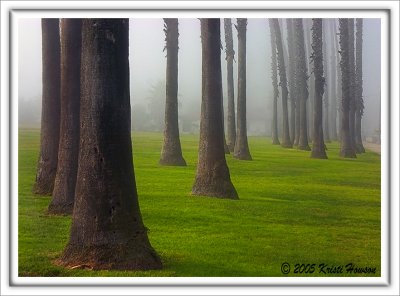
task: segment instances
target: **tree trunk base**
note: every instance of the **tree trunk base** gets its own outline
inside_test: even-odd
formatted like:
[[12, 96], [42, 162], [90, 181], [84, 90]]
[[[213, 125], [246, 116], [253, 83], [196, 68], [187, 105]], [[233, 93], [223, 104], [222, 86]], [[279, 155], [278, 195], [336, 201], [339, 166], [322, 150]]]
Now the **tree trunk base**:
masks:
[[321, 150], [312, 150], [311, 154], [311, 158], [322, 159], [328, 159], [328, 158], [326, 154], [325, 149]]
[[278, 139], [273, 139], [272, 141], [272, 145], [280, 145], [280, 143]]
[[[32, 190], [33, 193], [39, 195], [43, 195], [47, 196], [52, 195], [53, 190], [54, 186], [54, 179], [55, 177], [52, 177], [53, 181], [51, 182], [38, 179], [35, 183]], [[55, 176], [55, 174], [53, 175]]]
[[293, 145], [290, 143], [283, 143], [280, 145], [284, 148], [293, 148]]
[[240, 153], [234, 153], [234, 155], [233, 155], [235, 159], [244, 160], [246, 160], [251, 161], [252, 159], [251, 155], [249, 154], [251, 153], [242, 153], [238, 152]]
[[[63, 266], [70, 269], [83, 268], [94, 270], [149, 270], [160, 269], [163, 267], [160, 259], [152, 247], [148, 244], [142, 242], [141, 239], [136, 238], [125, 243], [90, 246], [68, 244], [61, 258], [55, 261], [55, 264]], [[142, 239], [147, 241], [147, 237]]]
[[353, 149], [341, 149], [339, 154], [341, 157], [348, 158], [356, 158], [356, 154]]
[[195, 183], [194, 183], [191, 194], [193, 195], [213, 197], [219, 198], [230, 199], [239, 199], [238, 195], [235, 188], [230, 180], [225, 180], [221, 179], [212, 181], [207, 178], [200, 178], [196, 177]]
[[224, 150], [225, 154], [230, 154], [230, 150], [228, 145], [225, 143], [224, 144]]
[[234, 152], [234, 148], [235, 144], [233, 143], [229, 143], [231, 144], [227, 144], [229, 151], [230, 152], [234, 153], [232, 152]]
[[358, 154], [365, 153], [365, 149], [362, 144], [358, 144], [360, 143], [356, 144], [356, 154]]
[[74, 205], [73, 203], [67, 204], [53, 204], [51, 203], [48, 207], [47, 213], [53, 215], [72, 215]]
[[159, 164], [165, 166], [187, 166], [186, 162], [183, 158], [182, 156], [167, 156], [169, 157], [164, 157], [160, 159]]
[[307, 144], [305, 145], [298, 145], [297, 148], [298, 150], [311, 151], [311, 149], [309, 145]]

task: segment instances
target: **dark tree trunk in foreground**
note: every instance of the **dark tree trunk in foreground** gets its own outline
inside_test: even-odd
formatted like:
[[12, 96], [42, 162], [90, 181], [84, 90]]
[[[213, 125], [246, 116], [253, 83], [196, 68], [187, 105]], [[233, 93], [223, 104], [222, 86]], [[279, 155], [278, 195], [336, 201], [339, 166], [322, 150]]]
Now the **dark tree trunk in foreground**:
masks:
[[351, 18], [348, 20], [349, 24], [349, 33], [348, 31], [349, 39], [349, 66], [350, 90], [349, 117], [349, 121], [350, 139], [352, 148], [356, 153], [355, 130], [355, 124], [356, 102], [356, 93], [355, 74], [356, 76], [355, 69], [354, 43], [354, 20], [355, 19]]
[[199, 149], [197, 172], [192, 190], [192, 195], [212, 196], [210, 197], [237, 199], [238, 195], [230, 179], [230, 174], [225, 158], [223, 138], [223, 121], [221, 108], [222, 92], [221, 57], [220, 42], [220, 19], [201, 19], [202, 60], [202, 96]]
[[313, 143], [311, 157], [314, 158], [327, 159], [323, 134], [322, 120], [323, 116], [322, 100], [324, 91], [324, 86], [325, 82], [323, 64], [323, 56], [322, 23], [322, 19], [316, 18], [313, 19], [312, 32], [312, 38], [313, 60], [314, 68], [315, 86], [314, 117], [314, 126]]
[[297, 108], [299, 108], [299, 130], [298, 149], [307, 151], [311, 150], [308, 143], [307, 122], [307, 100], [309, 95], [308, 90], [307, 80], [308, 78], [306, 61], [305, 46], [304, 38], [303, 19], [294, 19], [293, 21], [295, 36], [294, 41], [295, 39], [296, 67], [296, 87], [295, 87], [297, 95]]
[[58, 152], [60, 125], [60, 46], [59, 23], [59, 19], [42, 19], [42, 63], [43, 67], [42, 74], [42, 104], [41, 127], [40, 151], [35, 184], [33, 188], [33, 193], [44, 195], [50, 195], [53, 191], [58, 159]]
[[363, 19], [359, 18], [356, 21], [356, 71], [355, 75], [356, 81], [356, 106], [355, 131], [356, 153], [364, 153], [365, 151], [362, 141], [361, 128], [361, 121], [363, 114], [364, 107], [363, 98], [363, 90], [362, 67], [362, 61], [363, 31]]
[[270, 18], [269, 23], [270, 34], [271, 46], [271, 76], [273, 88], [273, 105], [272, 136], [272, 144], [276, 145], [280, 145], [278, 134], [278, 117], [277, 113], [278, 113], [277, 109], [278, 109], [277, 105], [278, 105], [277, 101], [279, 96], [278, 82], [277, 75], [277, 55], [276, 40], [272, 21]]
[[236, 124], [234, 92], [233, 66], [233, 62], [235, 53], [233, 47], [232, 26], [231, 19], [224, 19], [225, 38], [226, 48], [227, 74], [227, 92], [228, 96], [227, 125], [227, 144], [231, 152], [235, 151], [234, 150], [236, 139]]
[[149, 242], [146, 229], [143, 224], [139, 207], [133, 165], [130, 129], [129, 69], [128, 56], [128, 35], [129, 23], [128, 19], [84, 19], [82, 23], [81, 113], [80, 149], [75, 201], [70, 237], [59, 263], [67, 267], [77, 267], [97, 269], [139, 270], [158, 269], [162, 266], [159, 258]]
[[339, 40], [340, 47], [341, 59], [340, 63], [342, 80], [342, 107], [341, 140], [341, 145], [340, 156], [347, 158], [355, 158], [356, 156], [355, 152], [352, 145], [350, 131], [350, 115], [351, 85], [350, 76], [349, 61], [350, 57], [349, 40], [349, 19], [341, 18], [339, 20], [340, 42]]
[[280, 28], [279, 23], [277, 19], [272, 19], [272, 23], [274, 28], [276, 44], [277, 46], [277, 54], [278, 68], [279, 72], [282, 98], [283, 120], [283, 124], [282, 139], [281, 146], [285, 148], [291, 148], [292, 144], [290, 140], [289, 130], [288, 109], [287, 103], [288, 99], [288, 94], [286, 73], [285, 66], [283, 51], [283, 47]]
[[342, 110], [341, 139], [340, 156], [348, 158], [355, 158], [356, 154], [353, 147], [351, 143], [350, 124], [350, 102], [352, 93], [351, 93], [350, 62], [349, 34], [349, 19], [339, 19], [340, 42], [339, 40], [341, 57], [340, 62], [340, 66], [342, 73]]
[[165, 112], [164, 135], [164, 140], [161, 154], [160, 165], [187, 166], [182, 154], [179, 132], [178, 115], [178, 40], [179, 36], [178, 25], [178, 19], [174, 19], [164, 19], [164, 30], [166, 37], [167, 62], [166, 71], [166, 97]]
[[286, 18], [287, 34], [288, 56], [288, 72], [289, 97], [291, 105], [290, 112], [290, 129], [290, 138], [293, 145], [296, 146], [298, 145], [299, 135], [299, 131], [298, 118], [298, 106], [297, 97], [298, 94], [296, 89], [297, 83], [297, 79], [296, 66], [297, 58], [295, 49], [296, 47], [295, 42], [294, 23], [295, 19]]
[[60, 23], [61, 31], [61, 107], [60, 138], [58, 156], [58, 163], [51, 203], [48, 208], [48, 212], [54, 214], [72, 214], [74, 202], [76, 180], [78, 163], [79, 145], [80, 80], [81, 52], [81, 19], [61, 19]]
[[252, 160], [249, 149], [247, 135], [246, 101], [246, 41], [247, 19], [237, 19], [238, 43], [238, 87], [237, 110], [237, 134], [236, 141], [234, 149], [234, 157], [238, 159], [245, 160]]

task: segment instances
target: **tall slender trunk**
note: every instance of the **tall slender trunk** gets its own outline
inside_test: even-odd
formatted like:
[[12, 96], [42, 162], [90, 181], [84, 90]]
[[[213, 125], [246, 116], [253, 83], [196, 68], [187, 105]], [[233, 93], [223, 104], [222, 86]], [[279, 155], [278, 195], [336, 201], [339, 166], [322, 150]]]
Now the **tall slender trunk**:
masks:
[[331, 109], [330, 102], [331, 101], [330, 82], [331, 74], [329, 70], [327, 43], [328, 39], [327, 30], [327, 19], [323, 23], [323, 53], [324, 57], [323, 63], [324, 67], [325, 85], [325, 89], [323, 99], [324, 114], [323, 115], [323, 126], [324, 142], [331, 142], [330, 137], [330, 129], [329, 125], [330, 119], [330, 107]]
[[[309, 101], [308, 99], [309, 104], [309, 108], [311, 114], [312, 115], [308, 117], [308, 123], [309, 131], [310, 141], [311, 143], [313, 138], [314, 120], [314, 116], [312, 116], [314, 108], [315, 86], [315, 77], [313, 71], [310, 71], [309, 78]], [[311, 58], [312, 50], [311, 45], [312, 41], [311, 30], [312, 24], [312, 20], [310, 19], [304, 19], [305, 35], [306, 43], [308, 50], [308, 64], [311, 68], [312, 56]]]
[[303, 150], [311, 150], [308, 143], [307, 126], [307, 110], [308, 88], [307, 81], [308, 77], [306, 61], [305, 46], [304, 38], [303, 19], [294, 19], [293, 23], [295, 35], [294, 34], [295, 45], [295, 49], [296, 61], [295, 65], [296, 69], [296, 87], [295, 87], [297, 95], [297, 107], [299, 110], [299, 130], [298, 149]]
[[234, 150], [234, 157], [238, 159], [245, 160], [252, 160], [249, 149], [247, 135], [246, 100], [246, 37], [247, 23], [247, 19], [237, 19], [238, 45], [238, 87], [237, 110], [237, 136], [235, 145]]
[[236, 139], [236, 124], [234, 92], [233, 66], [233, 63], [235, 52], [233, 48], [232, 25], [231, 19], [226, 18], [224, 21], [225, 36], [226, 50], [227, 72], [227, 92], [228, 96], [227, 125], [227, 144], [231, 152], [235, 151], [234, 150]]
[[165, 112], [164, 135], [164, 140], [159, 163], [162, 165], [181, 166], [187, 166], [182, 154], [179, 132], [178, 113], [178, 42], [179, 36], [178, 23], [178, 19], [174, 18], [172, 19], [164, 19], [164, 27], [167, 55], [166, 78], [166, 97]]
[[331, 68], [330, 75], [331, 81], [330, 79], [331, 99], [331, 111], [330, 109], [331, 119], [330, 128], [332, 140], [336, 141], [338, 138], [336, 124], [337, 126], [337, 82], [338, 84], [337, 78], [337, 74], [336, 72], [340, 69], [337, 69], [336, 62], [336, 54], [337, 50], [336, 35], [334, 24], [335, 24], [335, 20], [330, 20], [329, 23], [330, 38], [329, 39], [331, 43], [330, 50], [331, 50], [330, 59], [331, 63], [330, 64]]
[[162, 267], [161, 261], [151, 246], [147, 236], [147, 230], [143, 224], [139, 207], [133, 165], [130, 129], [129, 68], [128, 54], [129, 50], [129, 19], [83, 19], [82, 26], [81, 108], [80, 112], [81, 124], [79, 161], [75, 199], [71, 230], [69, 241], [58, 263], [67, 267], [81, 266], [96, 269], [140, 270], [157, 269]]
[[351, 18], [348, 20], [349, 30], [349, 66], [350, 92], [349, 115], [349, 120], [350, 140], [354, 151], [356, 151], [355, 130], [355, 124], [356, 102], [356, 95], [355, 72], [355, 67], [354, 44], [355, 46], [354, 39], [354, 20], [355, 19]]
[[192, 190], [192, 195], [199, 195], [223, 198], [237, 199], [238, 195], [230, 179], [230, 174], [225, 158], [223, 138], [223, 129], [221, 105], [222, 95], [221, 57], [220, 42], [220, 19], [201, 19], [202, 62], [202, 96], [199, 149], [197, 171], [194, 184]]
[[272, 144], [276, 145], [280, 145], [278, 133], [278, 105], [277, 101], [279, 96], [278, 82], [277, 75], [277, 55], [276, 40], [272, 21], [270, 18], [269, 23], [270, 34], [271, 46], [271, 75], [273, 90], [273, 95], [272, 126]]
[[288, 94], [286, 73], [285, 66], [283, 48], [280, 26], [278, 20], [279, 19], [272, 19], [272, 23], [274, 28], [275, 33], [275, 37], [277, 48], [277, 57], [279, 74], [280, 78], [281, 92], [282, 96], [283, 122], [283, 130], [281, 146], [285, 148], [291, 148], [292, 144], [290, 140], [289, 130], [288, 109], [288, 103], [287, 105], [288, 98]]
[[60, 137], [58, 153], [58, 162], [54, 188], [51, 202], [48, 208], [48, 212], [54, 214], [72, 214], [74, 202], [76, 180], [77, 174], [79, 149], [80, 83], [81, 51], [81, 19], [61, 19], [60, 23], [61, 41], [61, 109], [60, 132]]
[[43, 67], [42, 74], [42, 103], [41, 126], [40, 151], [35, 183], [33, 189], [33, 193], [44, 195], [50, 195], [53, 191], [56, 172], [57, 171], [59, 138], [60, 126], [60, 46], [59, 23], [59, 19], [42, 19], [41, 23], [42, 29], [42, 63]]
[[363, 90], [362, 67], [362, 61], [363, 31], [363, 19], [359, 18], [356, 21], [356, 71], [355, 75], [356, 81], [356, 106], [355, 130], [356, 152], [359, 153], [364, 153], [365, 151], [362, 141], [361, 130], [361, 121], [363, 113], [364, 108], [363, 97]]
[[351, 139], [350, 128], [350, 110], [351, 90], [351, 86], [350, 75], [351, 75], [349, 59], [350, 59], [349, 36], [349, 19], [341, 18], [339, 20], [340, 42], [339, 40], [340, 47], [341, 59], [340, 63], [342, 80], [342, 112], [341, 135], [341, 145], [340, 156], [347, 158], [356, 158], [356, 155], [352, 145]]
[[323, 59], [323, 46], [322, 23], [322, 19], [314, 18], [312, 28], [312, 38], [313, 60], [314, 67], [315, 85], [314, 119], [314, 137], [311, 156], [313, 158], [327, 159], [323, 134], [322, 120], [323, 116], [322, 100], [324, 91], [325, 80], [324, 76]]
[[337, 19], [334, 19], [333, 22], [335, 37], [335, 41], [336, 49], [335, 53], [336, 59], [336, 77], [337, 81], [336, 88], [337, 97], [336, 99], [337, 105], [338, 125], [337, 129], [338, 139], [341, 143], [342, 119], [342, 76], [340, 60], [340, 56], [339, 52], [340, 46], [338, 38]]
[[296, 89], [297, 83], [297, 73], [296, 62], [295, 43], [294, 38], [295, 38], [293, 25], [294, 19], [286, 18], [287, 35], [288, 55], [288, 76], [289, 96], [291, 108], [290, 109], [290, 118], [289, 122], [290, 138], [293, 145], [297, 146], [299, 141], [299, 123], [298, 125], [299, 118], [298, 114], [299, 106], [297, 98], [298, 94]]

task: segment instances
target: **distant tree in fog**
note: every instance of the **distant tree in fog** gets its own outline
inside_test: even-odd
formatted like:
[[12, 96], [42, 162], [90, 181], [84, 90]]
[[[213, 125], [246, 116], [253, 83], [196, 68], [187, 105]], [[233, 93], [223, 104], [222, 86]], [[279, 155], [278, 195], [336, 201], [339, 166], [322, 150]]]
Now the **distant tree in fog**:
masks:
[[362, 141], [361, 130], [362, 130], [361, 125], [361, 121], [363, 114], [364, 109], [363, 94], [362, 62], [363, 58], [362, 54], [363, 38], [363, 18], [357, 18], [356, 21], [356, 67], [355, 80], [356, 86], [355, 109], [355, 133], [356, 153], [364, 153], [365, 151]]

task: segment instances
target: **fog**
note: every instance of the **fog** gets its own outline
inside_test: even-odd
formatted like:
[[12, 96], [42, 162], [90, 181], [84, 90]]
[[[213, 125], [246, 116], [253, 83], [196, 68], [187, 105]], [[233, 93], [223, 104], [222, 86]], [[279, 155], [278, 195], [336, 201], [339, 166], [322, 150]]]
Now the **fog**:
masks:
[[[162, 19], [130, 19], [130, 68], [132, 123], [133, 130], [162, 130], [164, 106], [166, 54], [163, 50], [165, 45]], [[271, 58], [268, 22], [266, 19], [248, 19], [247, 36], [247, 114], [249, 135], [270, 135], [272, 105], [272, 88], [270, 64]], [[40, 19], [20, 19], [18, 26], [18, 74], [19, 126], [24, 127], [40, 127], [41, 97], [42, 86], [41, 77], [42, 70], [41, 59], [41, 30]], [[194, 133], [198, 132], [201, 97], [201, 60], [200, 21], [196, 19], [179, 19], [179, 89], [178, 93], [181, 133]], [[363, 62], [364, 100], [365, 108], [363, 120], [363, 135], [370, 135], [379, 128], [381, 61], [381, 28], [379, 19], [364, 19], [363, 46]], [[224, 105], [226, 109], [226, 66], [224, 48], [221, 52], [224, 99]], [[234, 47], [237, 59], [237, 32], [233, 26]], [[223, 22], [221, 22], [221, 43], [225, 47]], [[235, 85], [237, 77], [237, 63], [234, 67]], [[235, 87], [235, 101], [237, 91]]]

